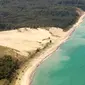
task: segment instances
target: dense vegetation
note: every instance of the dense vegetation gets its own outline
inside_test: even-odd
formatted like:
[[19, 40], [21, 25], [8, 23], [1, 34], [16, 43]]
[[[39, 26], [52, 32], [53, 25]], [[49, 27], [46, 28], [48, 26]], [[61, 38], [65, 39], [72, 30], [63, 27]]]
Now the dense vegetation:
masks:
[[85, 10], [85, 0], [57, 0], [57, 4], [60, 5], [67, 6], [71, 6], [78, 7], [84, 10]]
[[39, 27], [59, 27], [63, 28], [63, 29], [68, 27], [68, 26], [73, 24], [74, 23], [75, 23], [78, 18], [78, 13], [76, 12], [76, 8], [71, 6], [59, 6], [61, 5], [61, 1], [59, 0], [0, 0], [0, 30], [5, 30], [17, 28], [22, 27], [36, 27], [34, 28]]
[[0, 79], [9, 78], [14, 71], [16, 70], [17, 66], [17, 61], [13, 59], [12, 58], [11, 56], [7, 55], [6, 55], [1, 58], [0, 59]]

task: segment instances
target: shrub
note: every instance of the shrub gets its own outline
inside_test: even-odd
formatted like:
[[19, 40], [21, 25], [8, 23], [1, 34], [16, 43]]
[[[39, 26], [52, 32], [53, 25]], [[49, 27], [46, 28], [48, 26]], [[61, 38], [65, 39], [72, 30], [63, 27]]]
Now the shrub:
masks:
[[0, 79], [7, 78], [9, 78], [11, 74], [15, 71], [17, 65], [17, 61], [13, 59], [10, 55], [5, 55], [1, 58], [0, 59]]

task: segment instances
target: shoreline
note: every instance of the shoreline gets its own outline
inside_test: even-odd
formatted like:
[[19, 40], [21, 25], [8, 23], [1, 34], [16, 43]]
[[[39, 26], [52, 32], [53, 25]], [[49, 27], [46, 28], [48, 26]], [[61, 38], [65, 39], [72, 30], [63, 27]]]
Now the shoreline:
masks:
[[44, 60], [45, 60], [54, 52], [59, 49], [59, 47], [69, 39], [74, 31], [75, 31], [75, 27], [76, 29], [80, 24], [81, 23], [82, 23], [84, 16], [85, 18], [85, 13], [82, 15], [81, 16], [77, 22], [78, 23], [75, 23], [72, 27], [72, 29], [71, 27], [69, 31], [72, 31], [66, 35], [63, 41], [61, 41], [60, 45], [56, 47], [56, 49], [52, 52], [48, 54], [45, 58], [43, 58], [43, 61], [42, 59], [36, 67], [32, 74], [30, 74], [30, 79], [31, 79], [29, 84], [27, 85], [32, 85], [33, 78], [35, 75], [36, 70], [40, 65], [41, 64], [45, 61]]
[[[24, 75], [23, 74], [24, 78], [23, 76], [20, 83], [22, 83], [19, 85], [31, 85], [31, 84], [33, 80], [33, 78], [35, 74], [36, 70], [44, 60], [46, 60], [49, 56], [50, 55], [57, 50], [58, 50], [61, 45], [67, 41], [75, 30], [75, 28], [77, 28], [83, 20], [83, 19], [85, 16], [85, 11], [80, 17], [78, 21], [72, 26], [65, 36], [60, 42], [56, 44], [57, 43], [53, 43], [54, 45], [50, 48], [49, 49], [47, 52], [41, 55], [40, 56], [39, 58], [31, 62], [36, 65], [29, 67], [31, 68], [27, 68], [27, 69]], [[37, 61], [37, 62], [36, 63], [36, 61]]]

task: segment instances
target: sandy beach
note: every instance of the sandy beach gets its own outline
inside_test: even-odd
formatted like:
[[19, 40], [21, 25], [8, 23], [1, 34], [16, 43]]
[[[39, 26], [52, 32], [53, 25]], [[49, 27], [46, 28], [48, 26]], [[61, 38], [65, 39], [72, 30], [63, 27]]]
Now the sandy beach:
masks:
[[43, 61], [49, 57], [50, 54], [51, 56], [53, 52], [57, 50], [60, 46], [61, 44], [65, 43], [68, 38], [70, 38], [71, 34], [75, 31], [75, 28], [77, 28], [83, 20], [84, 16], [85, 18], [85, 12], [80, 18], [77, 23], [73, 25], [73, 26], [70, 30], [66, 32], [65, 36], [60, 39], [57, 43], [55, 42], [52, 46], [52, 47], [48, 49], [48, 50], [43, 53], [40, 53], [42, 54], [38, 57], [34, 59], [30, 62], [31, 66], [29, 67], [27, 68], [29, 69], [26, 69], [23, 76], [22, 77], [20, 82], [18, 84], [16, 80], [16, 84], [14, 85], [31, 85], [32, 79], [35, 72], [37, 68]]

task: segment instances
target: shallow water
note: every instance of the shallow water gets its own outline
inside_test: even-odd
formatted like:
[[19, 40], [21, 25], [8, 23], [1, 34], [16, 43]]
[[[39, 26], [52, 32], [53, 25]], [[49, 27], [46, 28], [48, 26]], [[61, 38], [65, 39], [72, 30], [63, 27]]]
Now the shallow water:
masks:
[[72, 35], [70, 38], [71, 39], [66, 40], [68, 41], [66, 42], [60, 46], [60, 48], [56, 51], [46, 60], [40, 65], [36, 71], [36, 72], [33, 79], [32, 85], [85, 85], [85, 19], [82, 23], [76, 30]]

